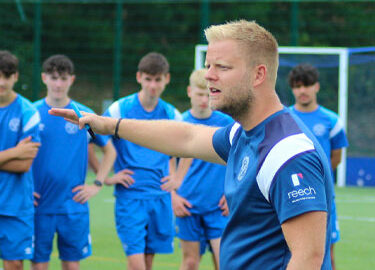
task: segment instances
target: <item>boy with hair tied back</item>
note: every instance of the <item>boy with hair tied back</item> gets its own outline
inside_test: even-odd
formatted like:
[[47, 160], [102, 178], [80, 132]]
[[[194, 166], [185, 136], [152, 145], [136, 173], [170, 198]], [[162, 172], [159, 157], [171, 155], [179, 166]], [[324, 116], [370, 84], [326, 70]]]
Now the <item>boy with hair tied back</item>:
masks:
[[142, 121], [130, 119], [120, 120], [86, 113], [79, 121], [72, 110], [51, 109], [50, 114], [64, 117], [78, 123], [82, 129], [85, 123], [90, 124], [94, 131], [103, 134], [112, 134], [133, 142], [173, 156], [190, 157], [227, 165], [224, 190], [229, 209], [229, 219], [221, 239], [220, 256], [220, 268], [225, 270], [240, 269], [305, 269], [331, 269], [330, 256], [330, 229], [329, 225], [332, 195], [332, 189], [330, 167], [324, 152], [314, 136], [290, 110], [282, 105], [276, 93], [275, 88], [278, 65], [278, 45], [271, 33], [253, 21], [240, 20], [210, 27], [205, 30], [208, 46], [205, 63], [207, 70], [205, 77], [208, 81], [211, 109], [220, 111], [230, 115], [237, 123], [221, 128], [168, 121]]

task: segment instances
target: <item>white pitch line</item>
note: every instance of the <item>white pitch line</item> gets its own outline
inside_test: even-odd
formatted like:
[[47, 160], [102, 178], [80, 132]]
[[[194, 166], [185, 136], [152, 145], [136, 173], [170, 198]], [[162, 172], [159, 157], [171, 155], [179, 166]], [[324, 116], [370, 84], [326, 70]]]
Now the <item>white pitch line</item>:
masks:
[[360, 217], [344, 216], [338, 216], [339, 220], [351, 220], [365, 222], [375, 222], [375, 218], [373, 217]]
[[346, 196], [342, 197], [336, 197], [335, 200], [336, 202], [343, 203], [375, 203], [375, 197], [373, 196]]

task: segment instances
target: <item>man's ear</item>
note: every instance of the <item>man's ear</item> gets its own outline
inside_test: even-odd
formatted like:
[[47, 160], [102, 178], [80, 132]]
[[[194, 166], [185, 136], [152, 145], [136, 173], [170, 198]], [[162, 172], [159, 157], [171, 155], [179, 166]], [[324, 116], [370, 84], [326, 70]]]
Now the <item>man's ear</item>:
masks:
[[254, 76], [253, 87], [256, 87], [260, 85], [265, 81], [267, 73], [267, 67], [263, 64], [259, 65], [257, 65], [254, 69]]

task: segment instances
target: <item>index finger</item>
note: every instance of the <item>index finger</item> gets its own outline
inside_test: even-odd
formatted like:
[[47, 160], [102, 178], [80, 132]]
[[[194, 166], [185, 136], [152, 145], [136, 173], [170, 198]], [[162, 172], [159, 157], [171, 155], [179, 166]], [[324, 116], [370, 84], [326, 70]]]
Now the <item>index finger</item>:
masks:
[[47, 112], [50, 114], [56, 116], [64, 117], [65, 119], [77, 124], [78, 124], [78, 117], [74, 111], [75, 110], [70, 109], [52, 108]]

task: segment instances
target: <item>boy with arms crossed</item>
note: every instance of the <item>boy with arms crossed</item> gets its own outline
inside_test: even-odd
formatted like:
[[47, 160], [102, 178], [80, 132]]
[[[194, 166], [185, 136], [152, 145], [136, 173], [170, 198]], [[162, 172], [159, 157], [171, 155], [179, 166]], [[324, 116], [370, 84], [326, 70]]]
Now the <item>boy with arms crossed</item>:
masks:
[[40, 119], [39, 114], [30, 101], [15, 92], [13, 88], [18, 79], [18, 59], [8, 51], [0, 51], [0, 128], [1, 132], [0, 137], [0, 258], [3, 259], [3, 265], [5, 270], [23, 270], [23, 259], [31, 259], [34, 251], [34, 217], [33, 194], [33, 178], [31, 168], [32, 162], [37, 154], [40, 143], [39, 131], [38, 127]]

